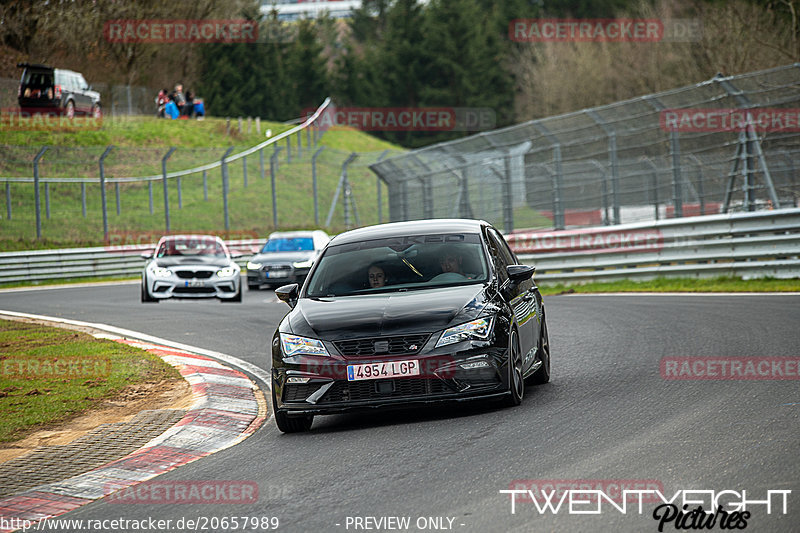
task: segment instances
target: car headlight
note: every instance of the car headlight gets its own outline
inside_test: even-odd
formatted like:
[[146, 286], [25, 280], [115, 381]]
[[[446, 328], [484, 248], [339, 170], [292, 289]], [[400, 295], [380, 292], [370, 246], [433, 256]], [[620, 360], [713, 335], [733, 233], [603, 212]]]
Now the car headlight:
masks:
[[493, 317], [481, 318], [449, 328], [444, 331], [436, 345], [436, 347], [444, 346], [470, 339], [481, 340], [487, 340], [492, 330]]
[[321, 340], [308, 338], [282, 333], [280, 335], [283, 351], [286, 357], [297, 355], [307, 355], [330, 356]]
[[259, 263], [248, 261], [246, 265], [247, 270], [258, 270], [262, 267], [262, 263]]
[[311, 267], [313, 263], [313, 259], [309, 259], [309, 260], [297, 262], [293, 262], [292, 264], [294, 268], [309, 268]]
[[169, 269], [161, 267], [153, 267], [150, 269], [152, 274], [156, 277], [168, 277], [172, 275], [172, 273]]
[[234, 276], [236, 273], [236, 269], [233, 267], [226, 267], [224, 268], [223, 268], [217, 272], [217, 276], [225, 278]]

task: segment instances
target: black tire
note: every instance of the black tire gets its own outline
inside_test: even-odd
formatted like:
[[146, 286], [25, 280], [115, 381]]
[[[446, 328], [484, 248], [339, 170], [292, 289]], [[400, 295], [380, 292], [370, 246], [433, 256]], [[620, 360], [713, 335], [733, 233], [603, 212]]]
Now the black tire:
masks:
[[66, 105], [65, 108], [65, 112], [66, 116], [70, 119], [74, 118], [75, 112], [75, 106], [73, 101], [69, 100]]
[[523, 363], [517, 331], [512, 329], [509, 339], [509, 354], [508, 367], [509, 373], [508, 377], [510, 394], [505, 400], [505, 404], [510, 407], [521, 405], [524, 395], [525, 383], [523, 377]]
[[241, 285], [240, 287], [236, 294], [233, 298], [227, 298], [221, 299], [219, 300], [223, 303], [241, 303], [242, 301], [242, 290]]
[[143, 279], [141, 285], [141, 303], [158, 303], [159, 300], [150, 296], [149, 292], [146, 287], [146, 281], [147, 280]]
[[537, 353], [543, 364], [539, 368], [535, 373], [528, 378], [528, 381], [532, 384], [544, 384], [550, 382], [550, 369], [551, 363], [549, 337], [545, 318], [543, 314], [542, 319], [542, 323]]
[[279, 411], [276, 407], [275, 394], [274, 389], [275, 385], [273, 382], [272, 387], [272, 394], [273, 412], [277, 427], [282, 433], [293, 433], [310, 431], [313, 421], [313, 415], [308, 415], [296, 417], [290, 417], [285, 412]]

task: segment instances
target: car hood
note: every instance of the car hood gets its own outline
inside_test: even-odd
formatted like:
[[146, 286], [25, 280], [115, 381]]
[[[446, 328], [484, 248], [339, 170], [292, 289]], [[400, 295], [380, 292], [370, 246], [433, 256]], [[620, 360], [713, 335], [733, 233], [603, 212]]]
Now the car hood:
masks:
[[230, 266], [233, 263], [228, 258], [222, 257], [187, 256], [178, 256], [172, 257], [164, 257], [156, 259], [156, 264], [160, 267], [193, 266], [222, 267]]
[[257, 263], [267, 264], [274, 263], [288, 263], [305, 261], [316, 257], [316, 251], [293, 251], [291, 252], [273, 252], [254, 255], [250, 261]]
[[485, 286], [480, 284], [435, 289], [328, 298], [302, 298], [288, 317], [288, 324], [293, 334], [333, 341], [357, 338], [412, 334], [429, 333], [476, 318], [486, 306], [487, 299]]

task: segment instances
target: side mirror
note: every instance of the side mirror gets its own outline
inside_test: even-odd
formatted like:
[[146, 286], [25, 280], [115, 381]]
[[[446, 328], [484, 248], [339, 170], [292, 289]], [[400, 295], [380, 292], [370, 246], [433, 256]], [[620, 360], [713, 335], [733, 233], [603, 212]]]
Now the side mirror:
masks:
[[508, 275], [510, 280], [516, 284], [518, 284], [522, 282], [532, 278], [535, 271], [535, 267], [530, 266], [526, 265], [509, 265], [506, 269]]
[[143, 252], [139, 255], [144, 259], [151, 259], [153, 256], [152, 252]]
[[299, 286], [296, 282], [288, 285], [282, 286], [276, 289], [275, 292], [276, 296], [282, 301], [288, 304], [292, 309], [296, 306], [298, 298], [299, 290]]

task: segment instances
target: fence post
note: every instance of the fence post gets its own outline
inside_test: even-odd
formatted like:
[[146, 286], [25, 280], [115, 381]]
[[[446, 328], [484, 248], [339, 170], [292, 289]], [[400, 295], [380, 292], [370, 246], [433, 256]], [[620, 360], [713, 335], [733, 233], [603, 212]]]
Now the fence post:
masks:
[[120, 191], [120, 189], [119, 182], [115, 182], [115, 191], [116, 209], [116, 213], [118, 217], [121, 213]]
[[6, 180], [5, 187], [6, 204], [7, 216], [8, 220], [12, 219], [11, 193], [10, 190], [10, 182]]
[[297, 136], [297, 159], [300, 159], [302, 156], [302, 132], [298, 131]]
[[260, 173], [260, 177], [262, 180], [265, 179], [265, 172], [264, 157], [263, 152], [264, 148], [262, 147], [259, 151], [259, 157]]
[[35, 206], [36, 228], [37, 240], [41, 238], [41, 212], [40, 203], [39, 180], [39, 161], [49, 147], [47, 146], [43, 146], [34, 158], [33, 162], [34, 170], [34, 186]]
[[172, 146], [162, 159], [162, 178], [164, 202], [165, 214], [165, 223], [166, 233], [170, 233], [170, 223], [169, 202], [168, 197], [167, 174], [166, 166], [168, 158], [170, 157], [177, 148]]
[[49, 182], [45, 182], [44, 184], [45, 196], [45, 207], [46, 219], [50, 220], [50, 193]]
[[272, 171], [272, 167], [274, 162], [274, 171], [277, 172], [279, 171], [279, 160], [273, 157], [283, 148], [279, 147], [277, 143], [274, 146], [273, 156], [272, 155], [270, 163], [271, 167], [271, 173]]
[[242, 159], [243, 165], [243, 184], [244, 188], [248, 188], [248, 183], [247, 162], [247, 158], [245, 155]]
[[642, 157], [642, 161], [646, 162], [652, 170], [651, 179], [651, 187], [655, 219], [657, 222], [659, 219], [659, 210], [658, 187], [658, 170], [656, 165], [650, 158], [646, 157]]
[[310, 149], [312, 146], [311, 134], [311, 130], [313, 127], [313, 123], [306, 127], [306, 137], [307, 137], [306, 142], [306, 146]]
[[347, 168], [349, 165], [358, 155], [354, 152], [349, 155], [342, 165], [340, 178], [326, 221], [325, 226], [330, 226], [334, 210], [340, 194], [344, 189], [344, 218], [345, 226], [348, 230], [350, 227], [349, 212], [349, 194], [350, 196], [349, 185], [347, 175]]
[[81, 196], [82, 214], [82, 218], [86, 218], [87, 214], [86, 203], [86, 184], [85, 182], [81, 182]]
[[673, 190], [674, 217], [679, 218], [683, 216], [682, 201], [682, 182], [680, 156], [680, 149], [678, 133], [674, 128], [670, 134], [670, 152], [672, 164]]
[[321, 154], [325, 147], [320, 147], [315, 152], [312, 157], [312, 188], [313, 196], [314, 214], [315, 226], [319, 226], [319, 217], [318, 194], [317, 169], [317, 157]]
[[226, 159], [235, 147], [231, 146], [225, 152], [221, 159], [222, 188], [223, 200], [224, 224], [226, 232], [229, 231], [229, 221], [228, 198], [228, 172]]
[[204, 201], [208, 201], [208, 192], [207, 175], [207, 171], [203, 169], [202, 177], [203, 175], [203, 185]]
[[513, 197], [512, 184], [510, 155], [506, 155], [504, 158], [504, 180], [503, 184], [504, 188], [503, 209], [504, 215], [504, 232], [507, 233], [513, 231], [514, 227], [513, 218]]
[[273, 227], [277, 229], [278, 225], [276, 190], [276, 175], [278, 168], [278, 154], [282, 148], [276, 145], [273, 153], [270, 159], [271, 190], [272, 202]]
[[[381, 224], [382, 222], [382, 189], [380, 176], [376, 174], [377, 201], [378, 223]], [[382, 161], [388, 154], [390, 150], [386, 148], [380, 155], [377, 159], [376, 163]]]
[[180, 176], [178, 176], [177, 179], [177, 187], [178, 201], [178, 205], [179, 209], [182, 209], [182, 180]]
[[286, 139], [287, 159], [287, 163], [291, 163], [292, 156], [291, 149], [291, 136], [287, 136]]
[[103, 222], [104, 242], [108, 242], [109, 238], [107, 205], [106, 204], [104, 161], [114, 147], [113, 145], [109, 145], [101, 156], [99, 160], [100, 187], [101, 191], [101, 206]]

